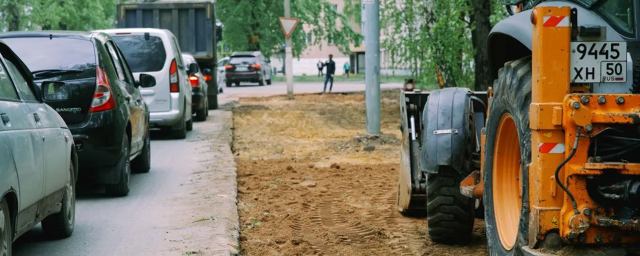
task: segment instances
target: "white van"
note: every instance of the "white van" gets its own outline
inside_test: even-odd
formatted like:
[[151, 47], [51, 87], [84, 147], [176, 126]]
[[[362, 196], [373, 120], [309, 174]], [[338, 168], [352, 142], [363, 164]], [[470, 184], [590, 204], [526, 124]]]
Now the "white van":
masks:
[[100, 31], [111, 35], [123, 53], [136, 79], [143, 73], [154, 76], [156, 80], [156, 86], [148, 88], [141, 88], [141, 93], [150, 110], [150, 125], [154, 128], [160, 128], [172, 134], [176, 138], [186, 138], [186, 132], [192, 130], [193, 121], [192, 116], [192, 91], [178, 42], [172, 32], [162, 29], [137, 28], [133, 29], [112, 29]]

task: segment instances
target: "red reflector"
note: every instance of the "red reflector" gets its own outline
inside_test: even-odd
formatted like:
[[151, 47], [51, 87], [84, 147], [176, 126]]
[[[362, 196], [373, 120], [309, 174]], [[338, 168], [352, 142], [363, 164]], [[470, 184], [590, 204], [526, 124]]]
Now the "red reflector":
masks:
[[189, 76], [189, 80], [191, 85], [194, 87], [199, 87], [199, 78], [196, 76], [191, 75], [193, 76]]
[[207, 82], [212, 80], [212, 76], [210, 75], [203, 75], [203, 77], [205, 81], [206, 82]]

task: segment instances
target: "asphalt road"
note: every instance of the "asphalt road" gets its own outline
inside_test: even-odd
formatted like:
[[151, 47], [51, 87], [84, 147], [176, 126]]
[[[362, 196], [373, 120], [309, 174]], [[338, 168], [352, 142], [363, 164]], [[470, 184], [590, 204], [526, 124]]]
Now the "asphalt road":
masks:
[[18, 239], [13, 246], [14, 255], [22, 256], [35, 255], [63, 256], [78, 255], [160, 255], [166, 253], [164, 246], [166, 237], [165, 230], [171, 219], [165, 219], [171, 207], [167, 202], [177, 192], [181, 185], [187, 182], [188, 174], [196, 165], [198, 161], [191, 161], [197, 149], [189, 147], [189, 140], [197, 137], [199, 124], [195, 124], [194, 132], [189, 132], [186, 140], [175, 140], [167, 138], [163, 138], [156, 133], [152, 134], [152, 164], [150, 173], [140, 174], [133, 174], [131, 178], [131, 190], [128, 196], [120, 198], [110, 198], [103, 194], [104, 188], [96, 186], [84, 186], [78, 189], [75, 230], [71, 238], [60, 240], [51, 240], [45, 237], [39, 225]]
[[[260, 86], [256, 83], [243, 83], [238, 87], [224, 87], [224, 93], [219, 95], [219, 103], [224, 104], [238, 99], [244, 97], [257, 97], [279, 95], [286, 95], [287, 91], [286, 83], [282, 82], [274, 83], [272, 85]], [[333, 88], [332, 93], [350, 92], [365, 91], [366, 86], [364, 82], [335, 82]], [[318, 82], [310, 82], [306, 83], [296, 83], [294, 86], [294, 94], [307, 93], [320, 93], [323, 91], [324, 83]], [[402, 88], [403, 85], [399, 83], [384, 83], [380, 85], [382, 90], [391, 89]]]

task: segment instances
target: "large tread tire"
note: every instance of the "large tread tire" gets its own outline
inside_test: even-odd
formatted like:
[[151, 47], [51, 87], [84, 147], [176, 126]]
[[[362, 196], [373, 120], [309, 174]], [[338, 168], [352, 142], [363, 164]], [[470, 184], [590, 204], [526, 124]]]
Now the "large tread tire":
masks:
[[11, 215], [10, 209], [6, 198], [3, 198], [0, 204], [0, 211], [2, 215], [1, 222], [2, 220], [2, 226], [0, 232], [1, 235], [0, 240], [0, 255], [5, 255], [12, 256], [12, 246], [13, 238]]
[[445, 244], [467, 244], [471, 242], [471, 238], [474, 222], [474, 201], [460, 193], [460, 183], [464, 177], [454, 169], [447, 167], [441, 167], [437, 174], [427, 174], [427, 211], [428, 233], [430, 239], [435, 242]]
[[[498, 79], [494, 82], [492, 102], [490, 108], [490, 114], [487, 121], [487, 136], [485, 144], [484, 169], [483, 167], [484, 190], [483, 201], [485, 209], [485, 222], [489, 255], [501, 256], [506, 255], [523, 255], [522, 247], [528, 245], [529, 205], [528, 201], [529, 195], [528, 185], [529, 181], [528, 171], [526, 167], [531, 161], [531, 131], [529, 127], [529, 108], [531, 101], [531, 57], [527, 57], [514, 61], [508, 62], [499, 71]], [[493, 192], [493, 183], [494, 171], [493, 167], [495, 143], [500, 122], [504, 114], [510, 114], [513, 118], [518, 135], [521, 155], [520, 159], [522, 202], [517, 234], [514, 246], [506, 249], [501, 242], [496, 221], [495, 211], [497, 207], [504, 207], [500, 205], [494, 205]]]
[[205, 105], [204, 109], [196, 110], [196, 117], [195, 115], [196, 121], [197, 121], [201, 122], [206, 121], [207, 117], [207, 106]]
[[131, 172], [130, 163], [130, 149], [128, 137], [126, 134], [123, 137], [123, 157], [125, 157], [125, 162], [120, 168], [121, 173], [119, 182], [116, 184], [107, 184], [105, 187], [107, 195], [114, 197], [123, 197], [129, 194], [130, 188], [130, 176]]
[[191, 116], [191, 119], [190, 120], [186, 122], [186, 131], [192, 131], [193, 129], [193, 123], [194, 119], [192, 114]]
[[70, 183], [66, 185], [65, 192], [62, 200], [61, 211], [57, 213], [48, 216], [41, 222], [43, 231], [47, 235], [55, 239], [60, 239], [70, 237], [74, 230], [75, 225], [76, 191], [76, 186], [74, 166], [74, 161], [71, 161], [70, 168]]
[[151, 165], [151, 154], [150, 135], [150, 131], [148, 126], [147, 130], [145, 135], [143, 148], [142, 151], [139, 156], [134, 159], [132, 163], [132, 170], [138, 173], [147, 173], [150, 171]]

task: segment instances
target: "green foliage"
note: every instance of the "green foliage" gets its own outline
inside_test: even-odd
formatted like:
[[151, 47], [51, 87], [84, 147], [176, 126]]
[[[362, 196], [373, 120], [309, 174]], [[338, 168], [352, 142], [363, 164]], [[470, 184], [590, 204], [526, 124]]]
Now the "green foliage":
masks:
[[[284, 0], [217, 0], [217, 16], [224, 25], [223, 37], [226, 44], [236, 51], [259, 50], [268, 57], [274, 52], [280, 51], [286, 41], [277, 18], [284, 16]], [[299, 56], [307, 46], [306, 40], [310, 33], [312, 40], [312, 44], [320, 45], [322, 41], [330, 41], [345, 53], [350, 53], [350, 45], [357, 45], [362, 40], [362, 36], [354, 31], [351, 26], [345, 25], [352, 22], [345, 13], [336, 12], [328, 1], [321, 0], [291, 0], [291, 9], [292, 17], [299, 18], [300, 22], [292, 34], [293, 50], [294, 56]]]
[[0, 0], [0, 4], [3, 8], [0, 14], [2, 18], [0, 24], [0, 29], [9, 31], [18, 30], [89, 30], [113, 27], [116, 14], [116, 10], [117, 0], [102, 0], [98, 1], [76, 0]]
[[[472, 0], [406, 0], [402, 1], [392, 0], [380, 0], [382, 25], [384, 35], [382, 43], [383, 49], [387, 51], [395, 68], [401, 67], [410, 69], [421, 85], [438, 83], [437, 70], [441, 73], [446, 86], [474, 87], [474, 70], [473, 66], [475, 50], [472, 40], [473, 18]], [[499, 0], [491, 0], [493, 13], [491, 17], [492, 25], [507, 16]]]

